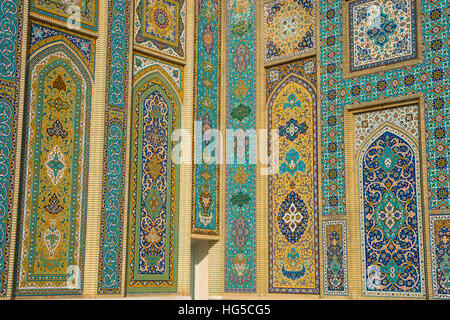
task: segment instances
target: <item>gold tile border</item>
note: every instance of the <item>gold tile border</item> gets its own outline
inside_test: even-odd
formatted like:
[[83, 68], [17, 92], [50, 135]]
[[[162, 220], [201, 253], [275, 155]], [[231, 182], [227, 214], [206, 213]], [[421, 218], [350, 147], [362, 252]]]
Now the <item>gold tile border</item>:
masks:
[[[154, 50], [134, 44], [132, 45], [134, 52], [143, 54], [145, 56], [153, 57], [155, 58], [182, 66], [186, 65], [188, 63], [188, 59], [184, 60], [179, 58], [164, 54]], [[189, 7], [187, 11], [193, 9], [193, 7]], [[186, 0], [185, 0], [187, 4], [190, 1]], [[189, 21], [186, 21], [186, 27], [187, 25]], [[187, 38], [191, 38], [191, 36], [189, 37], [185, 37]], [[190, 43], [189, 46], [193, 46]], [[133, 24], [133, 29], [134, 27], [134, 22]], [[131, 40], [134, 41], [134, 39]]]
[[[179, 211], [178, 262], [178, 282], [177, 293], [181, 296], [189, 296], [193, 294], [191, 291], [191, 269], [193, 262], [191, 258], [191, 241], [190, 237], [191, 225], [192, 188], [182, 188], [183, 182], [192, 186], [192, 165], [188, 164], [180, 164], [180, 171]], [[180, 114], [181, 118], [181, 127], [192, 134], [193, 122], [193, 102], [194, 70], [194, 16], [195, 0], [185, 0], [185, 8], [186, 12], [185, 21], [185, 61], [184, 71], [182, 107]]]
[[133, 44], [134, 36], [133, 38], [134, 28], [134, 1], [130, 2], [129, 23], [129, 35], [128, 39], [129, 43], [128, 48], [129, 52], [128, 53], [129, 61], [127, 91], [128, 95], [127, 100], [127, 107], [126, 136], [127, 140], [125, 144], [125, 156], [124, 163], [125, 167], [124, 174], [124, 202], [123, 211], [122, 242], [122, 250], [121, 261], [122, 265], [121, 270], [121, 276], [122, 282], [120, 290], [120, 296], [126, 296], [127, 267], [128, 239], [128, 230], [129, 194], [129, 183], [130, 171], [129, 160], [131, 156], [131, 134], [132, 130], [133, 98], [132, 100], [133, 92]]

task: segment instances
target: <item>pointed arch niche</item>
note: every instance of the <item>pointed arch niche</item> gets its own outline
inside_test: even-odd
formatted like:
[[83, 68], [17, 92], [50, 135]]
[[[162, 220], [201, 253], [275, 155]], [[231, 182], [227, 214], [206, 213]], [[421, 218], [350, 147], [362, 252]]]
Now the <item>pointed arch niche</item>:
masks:
[[22, 185], [19, 210], [20, 219], [17, 250], [18, 260], [16, 275], [16, 291], [18, 295], [63, 294], [82, 294], [83, 284], [86, 210], [89, 138], [92, 79], [90, 71], [74, 49], [66, 41], [57, 41], [36, 50], [29, 58], [27, 68], [25, 114], [24, 147], [21, 174]]
[[424, 242], [428, 212], [426, 200], [422, 192], [427, 186], [424, 177], [426, 170], [424, 143], [423, 121], [422, 98], [418, 95], [410, 98], [396, 99], [369, 105], [347, 106], [344, 116], [345, 136], [345, 166], [348, 203], [350, 243], [349, 248], [349, 276], [350, 296], [359, 295], [366, 297], [382, 297], [425, 298], [428, 284], [429, 270], [426, 270], [428, 263], [424, 254]]
[[131, 142], [129, 208], [127, 287], [127, 293], [177, 292], [178, 265], [179, 207], [179, 166], [172, 160], [172, 151], [175, 145], [172, 135], [175, 129], [180, 128], [180, 116], [181, 104], [180, 91], [175, 82], [165, 70], [169, 67], [161, 62], [139, 56], [141, 71], [135, 74], [133, 81]]
[[[279, 130], [278, 155], [270, 169], [273, 174], [268, 176], [269, 198], [269, 215], [268, 219], [269, 229], [269, 293], [292, 293], [319, 294], [319, 243], [318, 226], [319, 222], [318, 183], [318, 153], [317, 100], [315, 88], [308, 79], [292, 73], [284, 78], [273, 91], [268, 101], [269, 123], [269, 130]], [[274, 151], [274, 147], [269, 139], [269, 155]]]

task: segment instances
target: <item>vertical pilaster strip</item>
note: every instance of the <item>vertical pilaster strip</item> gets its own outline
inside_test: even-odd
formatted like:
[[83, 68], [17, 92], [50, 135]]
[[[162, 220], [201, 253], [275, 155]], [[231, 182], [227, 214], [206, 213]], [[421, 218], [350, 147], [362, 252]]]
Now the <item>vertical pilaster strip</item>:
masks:
[[256, 109], [255, 101], [256, 65], [255, 51], [256, 39], [256, 0], [239, 1], [227, 0], [227, 88], [228, 93], [227, 108], [227, 126], [230, 130], [226, 140], [226, 169], [225, 266], [225, 292], [255, 292], [256, 264], [256, 225], [255, 221], [256, 203]]
[[[192, 207], [192, 234], [209, 235], [215, 236], [219, 235], [219, 181], [220, 177], [219, 162], [221, 144], [220, 133], [213, 130], [220, 128], [221, 52], [221, 8], [218, 0], [196, 0], [195, 27], [195, 52], [194, 61], [195, 65], [194, 82], [194, 135], [194, 159], [193, 163], [194, 195]], [[215, 150], [215, 156], [211, 152]]]
[[[268, 129], [268, 113], [266, 105], [266, 98], [265, 94], [267, 89], [265, 80], [266, 74], [266, 70], [264, 64], [264, 58], [265, 36], [259, 36], [256, 40], [256, 76], [256, 126], [258, 133], [258, 163], [256, 167], [257, 172], [256, 179], [256, 195], [258, 200], [256, 204], [256, 257], [256, 294], [266, 294], [268, 286], [268, 242], [268, 182], [267, 175], [269, 163], [264, 161], [269, 160], [268, 149], [268, 135], [262, 133]], [[256, 11], [256, 31], [258, 35], [264, 35], [264, 1], [258, 1]]]
[[109, 12], [108, 59], [105, 123], [103, 193], [102, 201], [99, 269], [98, 294], [119, 294], [121, 290], [122, 277], [121, 264], [124, 212], [125, 166], [128, 94], [129, 56], [130, 7], [125, 0], [110, 0], [109, 5]]
[[9, 258], [10, 254], [11, 232], [12, 212], [14, 204], [15, 174], [18, 128], [19, 102], [20, 100], [20, 76], [21, 70], [23, 34], [22, 32], [25, 13], [23, 0], [0, 0], [0, 39], [1, 55], [0, 64], [0, 297], [7, 294]]

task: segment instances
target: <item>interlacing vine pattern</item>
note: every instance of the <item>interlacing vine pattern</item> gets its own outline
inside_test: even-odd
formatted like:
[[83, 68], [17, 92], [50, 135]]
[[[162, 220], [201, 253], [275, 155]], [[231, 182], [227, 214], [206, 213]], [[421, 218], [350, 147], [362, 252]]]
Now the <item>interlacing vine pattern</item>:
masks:
[[[359, 170], [359, 185], [361, 228], [362, 255], [362, 269], [364, 294], [373, 295], [408, 296], [425, 297], [424, 263], [422, 237], [422, 218], [420, 162], [420, 156], [415, 142], [405, 134], [387, 125], [382, 125], [375, 134], [367, 139], [358, 156]], [[371, 281], [368, 270], [376, 269], [378, 273], [377, 281]]]
[[17, 137], [17, 127], [20, 89], [19, 78], [21, 63], [22, 34], [21, 33], [24, 15], [23, 7], [24, 5], [22, 0], [0, 0], [0, 296], [5, 296], [7, 292], [8, 264], [10, 253], [11, 220], [13, 203], [14, 179], [16, 171], [16, 165], [15, 161]]
[[126, 0], [110, 0], [109, 5], [109, 22], [108, 57], [107, 82], [105, 130], [104, 166], [101, 233], [100, 238], [100, 255], [98, 293], [120, 293], [122, 282], [121, 278], [122, 260], [124, 208], [125, 174], [125, 161], [127, 118], [128, 88], [128, 74], [130, 67], [129, 55], [130, 35], [130, 12]]

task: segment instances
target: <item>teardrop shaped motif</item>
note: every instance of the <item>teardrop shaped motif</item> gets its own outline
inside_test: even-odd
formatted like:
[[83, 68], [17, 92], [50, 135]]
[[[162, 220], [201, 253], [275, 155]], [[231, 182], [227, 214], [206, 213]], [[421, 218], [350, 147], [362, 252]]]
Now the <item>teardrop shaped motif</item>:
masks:
[[242, 248], [246, 243], [248, 239], [249, 233], [248, 225], [245, 219], [241, 216], [239, 216], [235, 221], [233, 225], [233, 229], [232, 232], [234, 243], [235, 243], [237, 247]]
[[248, 49], [244, 44], [240, 44], [236, 50], [234, 54], [233, 60], [234, 66], [237, 72], [242, 73], [245, 71], [249, 63], [250, 57]]
[[47, 249], [49, 258], [51, 260], [53, 260], [56, 249], [57, 249], [61, 239], [61, 232], [57, 229], [56, 225], [56, 221], [55, 219], [51, 219], [49, 228], [44, 232], [44, 243]]
[[211, 52], [214, 46], [214, 34], [212, 29], [210, 25], [208, 23], [203, 30], [202, 37], [202, 43], [204, 48], [208, 55]]
[[200, 196], [200, 201], [203, 211], [203, 215], [208, 215], [208, 211], [212, 203], [212, 197], [210, 193], [209, 194], [209, 189], [205, 184], [204, 189]]

